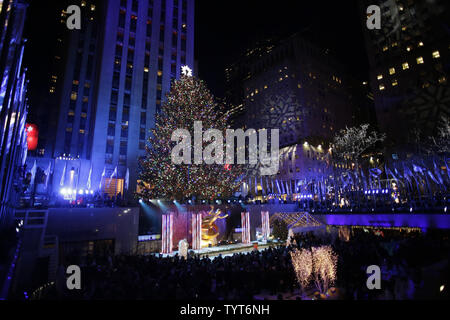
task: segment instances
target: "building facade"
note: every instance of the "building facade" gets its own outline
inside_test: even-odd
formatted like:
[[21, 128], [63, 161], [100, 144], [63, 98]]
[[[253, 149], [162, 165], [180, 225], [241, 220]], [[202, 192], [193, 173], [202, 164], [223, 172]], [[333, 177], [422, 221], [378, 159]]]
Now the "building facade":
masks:
[[25, 171], [24, 166], [27, 154], [27, 145], [26, 122], [28, 107], [25, 95], [27, 88], [27, 83], [25, 77], [25, 72], [22, 62], [25, 45], [23, 34], [26, 12], [28, 4], [24, 1], [18, 0], [6, 0], [0, 2], [0, 71], [2, 82], [0, 86], [0, 180], [0, 228], [12, 222], [12, 212], [16, 206], [25, 181]]
[[374, 95], [376, 112], [380, 129], [388, 134], [388, 140], [393, 147], [407, 146], [413, 141], [418, 133], [424, 137], [436, 134], [436, 125], [442, 116], [448, 116], [450, 103], [449, 69], [450, 55], [448, 23], [450, 16], [448, 1], [420, 1], [416, 0], [404, 1], [384, 0], [382, 1], [363, 1], [361, 7], [361, 16], [365, 18], [367, 6], [377, 4], [381, 9], [381, 30], [369, 30], [366, 26], [366, 20], [362, 19], [370, 65], [370, 84]]
[[[105, 1], [83, 1], [83, 21], [81, 30], [69, 32], [62, 82], [48, 90], [55, 90], [60, 102], [54, 150], [50, 159], [54, 163], [52, 192], [70, 198], [70, 193], [94, 193], [107, 194], [111, 197], [126, 194], [130, 200], [136, 188], [139, 158], [145, 155], [145, 148], [150, 129], [154, 126], [156, 112], [160, 111], [165, 95], [170, 89], [172, 81], [180, 76], [182, 65], [194, 66], [194, 0], [109, 0]], [[63, 22], [66, 17], [65, 12], [61, 12]]]
[[[352, 126], [363, 120], [357, 114], [366, 104], [357, 104], [358, 94], [363, 89], [361, 84], [355, 88], [355, 82], [343, 66], [332, 57], [327, 50], [323, 50], [297, 35], [278, 42], [269, 41], [254, 49], [247, 51], [242, 60], [225, 70], [230, 82], [229, 93], [244, 95], [239, 99], [235, 99], [234, 103], [242, 103], [243, 107], [242, 117], [234, 122], [236, 127], [258, 129], [280, 129], [281, 155], [280, 171], [276, 177], [271, 177], [267, 183], [265, 178], [251, 178], [248, 184], [248, 189], [252, 194], [258, 189], [287, 194], [294, 192], [296, 188], [286, 188], [285, 183], [294, 185], [294, 182], [327, 174], [325, 169], [329, 166], [328, 147], [335, 134], [347, 126]], [[276, 181], [273, 189], [271, 180]]]

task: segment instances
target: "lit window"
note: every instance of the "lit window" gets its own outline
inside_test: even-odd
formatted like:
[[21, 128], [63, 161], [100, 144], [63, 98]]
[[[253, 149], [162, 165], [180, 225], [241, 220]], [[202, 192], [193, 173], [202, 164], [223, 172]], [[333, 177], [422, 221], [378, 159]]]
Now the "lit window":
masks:
[[162, 76], [162, 71], [159, 70], [157, 73], [158, 76]]
[[424, 43], [423, 42], [419, 42], [418, 46], [419, 44], [419, 48], [420, 47], [424, 46]]
[[383, 48], [383, 51], [387, 51], [388, 49], [387, 45], [386, 47], [385, 45]]
[[392, 86], [397, 86], [398, 85], [398, 81], [396, 80], [395, 79], [392, 83]]
[[390, 75], [392, 75], [396, 73], [395, 68], [390, 68], [389, 71]]
[[269, 87], [266, 85], [265, 84], [264, 89], [267, 89]]
[[379, 80], [383, 79], [383, 74], [382, 76], [381, 74], [377, 76], [378, 81]]
[[423, 64], [424, 62], [424, 61], [423, 57], [420, 57], [416, 59], [418, 65], [419, 64]]
[[84, 7], [86, 6], [86, 1], [83, 0], [81, 3], [81, 6]]
[[440, 54], [439, 51], [436, 51], [432, 53], [433, 58], [440, 58]]
[[79, 131], [80, 134], [85, 134], [85, 130], [81, 129]]
[[91, 11], [95, 11], [95, 7], [96, 9], [95, 5], [91, 5]]
[[447, 80], [445, 76], [442, 76], [442, 77], [438, 79], [438, 81], [440, 84], [445, 83], [446, 83]]
[[77, 93], [76, 92], [72, 92], [71, 96], [71, 100], [73, 101], [77, 100]]
[[75, 85], [79, 85], [79, 81], [77, 80], [73, 80], [73, 84]]
[[147, 67], [145, 67], [144, 70], [144, 72], [147, 72], [145, 73], [149, 72], [149, 68]]
[[411, 48], [413, 47], [409, 46], [405, 49], [409, 52], [413, 49]]
[[406, 62], [402, 64], [403, 70], [405, 70], [409, 69], [409, 64]]
[[381, 91], [385, 90], [385, 87], [382, 83], [379, 87], [380, 92]]

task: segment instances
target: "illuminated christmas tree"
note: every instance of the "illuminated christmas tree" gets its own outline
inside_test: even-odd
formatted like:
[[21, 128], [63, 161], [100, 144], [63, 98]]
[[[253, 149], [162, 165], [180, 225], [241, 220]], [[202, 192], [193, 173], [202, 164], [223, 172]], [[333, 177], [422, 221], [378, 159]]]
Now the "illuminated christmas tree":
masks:
[[[199, 163], [194, 160], [203, 155], [202, 150], [211, 145], [215, 138], [208, 140], [204, 135], [199, 144], [194, 141], [194, 122], [201, 122], [203, 130], [218, 129], [225, 138], [228, 127], [227, 122], [228, 118], [222, 106], [215, 102], [214, 98], [203, 81], [192, 76], [190, 68], [184, 67], [180, 80], [175, 80], [170, 91], [167, 95], [160, 112], [156, 115], [156, 122], [155, 127], [152, 131], [146, 149], [146, 157], [141, 161], [140, 182], [140, 190], [137, 195], [141, 198], [150, 199], [184, 200], [194, 196], [198, 199], [212, 199], [226, 198], [233, 195], [240, 187], [243, 165], [235, 165], [225, 164], [225, 156], [220, 164], [213, 164]], [[187, 152], [182, 152], [182, 156], [188, 156], [190, 163], [175, 164], [172, 158], [172, 150], [183, 140], [180, 136], [172, 141], [173, 133], [178, 129], [186, 129], [189, 133], [186, 138], [193, 147]], [[221, 151], [216, 150], [212, 152], [213, 156], [219, 153], [225, 154], [223, 147]]]

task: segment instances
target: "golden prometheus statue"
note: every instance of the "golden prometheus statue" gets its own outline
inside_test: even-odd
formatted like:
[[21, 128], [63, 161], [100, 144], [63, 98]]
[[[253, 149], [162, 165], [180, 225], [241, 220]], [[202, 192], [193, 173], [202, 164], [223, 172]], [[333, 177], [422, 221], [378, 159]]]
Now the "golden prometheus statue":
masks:
[[217, 209], [214, 213], [214, 209], [213, 206], [207, 216], [202, 218], [202, 247], [206, 247], [210, 244], [215, 246], [217, 243], [217, 238], [219, 234], [219, 229], [215, 221], [218, 219], [224, 219], [228, 217], [228, 214], [224, 215], [221, 215], [221, 210]]

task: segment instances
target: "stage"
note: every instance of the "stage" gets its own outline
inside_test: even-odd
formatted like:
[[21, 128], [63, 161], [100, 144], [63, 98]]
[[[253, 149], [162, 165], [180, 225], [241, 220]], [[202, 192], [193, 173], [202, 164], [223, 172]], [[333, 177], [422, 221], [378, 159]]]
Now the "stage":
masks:
[[[203, 248], [199, 250], [193, 250], [197, 256], [204, 258], [208, 256], [210, 258], [214, 258], [220, 255], [223, 257], [230, 256], [237, 253], [248, 253], [255, 250], [255, 244], [258, 244], [257, 250], [263, 250], [272, 246], [276, 246], [278, 243], [269, 243], [263, 242], [257, 241], [259, 242], [253, 242], [249, 244], [238, 243], [218, 246]], [[176, 255], [179, 251], [175, 251], [169, 254], [159, 254], [165, 257], [171, 257]], [[191, 251], [191, 249], [188, 250]]]

